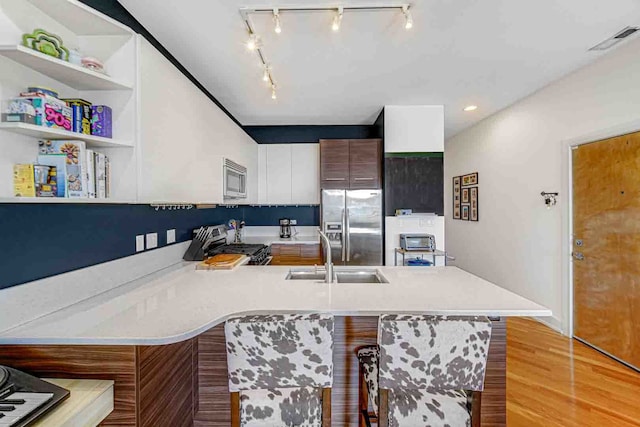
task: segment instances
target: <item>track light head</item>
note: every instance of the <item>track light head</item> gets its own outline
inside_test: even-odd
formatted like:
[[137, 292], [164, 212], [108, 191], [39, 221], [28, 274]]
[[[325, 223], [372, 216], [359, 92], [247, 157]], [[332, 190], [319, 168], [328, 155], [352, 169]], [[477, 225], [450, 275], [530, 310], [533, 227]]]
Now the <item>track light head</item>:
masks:
[[336, 32], [339, 31], [343, 15], [343, 7], [339, 7], [335, 16], [334, 17], [332, 25], [332, 31]]
[[280, 34], [282, 31], [280, 19], [279, 15], [279, 11], [276, 7], [274, 10], [273, 8], [273, 13], [274, 25], [275, 25], [274, 29], [275, 33]]
[[409, 5], [404, 5], [403, 7], [402, 5], [402, 10], [405, 16], [405, 29], [411, 29], [413, 26], [413, 22], [412, 15], [409, 9]]
[[272, 85], [272, 89], [271, 98], [274, 100], [278, 99], [277, 98], [276, 92], [276, 88], [275, 85]]
[[247, 42], [246, 43], [247, 50], [254, 51], [260, 47], [260, 37], [253, 33], [251, 33]]

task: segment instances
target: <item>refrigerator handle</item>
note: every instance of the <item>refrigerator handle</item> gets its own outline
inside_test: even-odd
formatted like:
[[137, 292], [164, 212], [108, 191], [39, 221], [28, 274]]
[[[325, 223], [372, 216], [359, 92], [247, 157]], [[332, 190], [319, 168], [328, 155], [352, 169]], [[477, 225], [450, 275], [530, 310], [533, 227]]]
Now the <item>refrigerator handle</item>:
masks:
[[344, 263], [345, 259], [346, 247], [346, 227], [345, 214], [345, 210], [343, 207], [342, 212], [342, 216], [341, 221], [342, 219], [341, 235], [342, 239], [341, 240], [341, 259]]
[[346, 261], [350, 263], [350, 223], [349, 210], [350, 209], [346, 208], [345, 218], [346, 218], [346, 248]]

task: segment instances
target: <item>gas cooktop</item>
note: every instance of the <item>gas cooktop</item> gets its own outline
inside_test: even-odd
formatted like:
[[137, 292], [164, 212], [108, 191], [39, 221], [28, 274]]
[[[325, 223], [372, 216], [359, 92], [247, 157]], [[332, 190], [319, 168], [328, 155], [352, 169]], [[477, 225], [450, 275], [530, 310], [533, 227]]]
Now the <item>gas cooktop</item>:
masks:
[[262, 244], [231, 243], [219, 246], [213, 249], [209, 254], [211, 256], [218, 254], [242, 254], [250, 257], [249, 265], [264, 265], [268, 263], [270, 259], [269, 257], [270, 253], [269, 246]]

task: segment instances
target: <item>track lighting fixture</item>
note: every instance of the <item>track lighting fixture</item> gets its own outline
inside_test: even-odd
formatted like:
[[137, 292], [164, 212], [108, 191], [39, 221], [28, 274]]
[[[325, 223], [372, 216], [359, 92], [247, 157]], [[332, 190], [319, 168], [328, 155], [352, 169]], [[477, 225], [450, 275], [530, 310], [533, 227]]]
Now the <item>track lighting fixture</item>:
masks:
[[275, 33], [280, 34], [282, 31], [279, 14], [279, 10], [276, 8], [273, 9], [273, 13], [274, 25], [275, 25], [274, 29]]
[[335, 32], [339, 31], [341, 23], [343, 16], [343, 7], [339, 7], [335, 16], [334, 17], [332, 25], [332, 30]]
[[251, 51], [254, 51], [259, 48], [260, 41], [259, 37], [255, 34], [251, 32], [248, 40], [246, 44], [247, 49]]
[[404, 5], [403, 7], [402, 5], [402, 10], [405, 16], [405, 29], [411, 29], [413, 26], [413, 21], [411, 13], [409, 9], [409, 5]]
[[[250, 51], [255, 52], [258, 58], [263, 71], [262, 79], [268, 86], [271, 90], [271, 99], [277, 100], [276, 87], [271, 68], [267, 57], [264, 50], [262, 39], [256, 34], [254, 26], [251, 19], [251, 14], [270, 14], [273, 20], [274, 30], [275, 34], [281, 34], [282, 28], [280, 17], [280, 12], [285, 11], [286, 13], [297, 12], [320, 11], [328, 12], [333, 14], [331, 29], [334, 33], [340, 31], [341, 24], [345, 9], [349, 12], [369, 11], [374, 10], [385, 11], [402, 12], [405, 19], [405, 29], [410, 30], [413, 26], [413, 20], [410, 3], [400, 4], [386, 0], [390, 2], [386, 4], [382, 3], [373, 5], [355, 4], [344, 6], [325, 6], [311, 5], [272, 7], [240, 8], [240, 14], [246, 27], [249, 37], [246, 43], [246, 48]], [[467, 106], [464, 111], [471, 111], [478, 107], [472, 106]]]

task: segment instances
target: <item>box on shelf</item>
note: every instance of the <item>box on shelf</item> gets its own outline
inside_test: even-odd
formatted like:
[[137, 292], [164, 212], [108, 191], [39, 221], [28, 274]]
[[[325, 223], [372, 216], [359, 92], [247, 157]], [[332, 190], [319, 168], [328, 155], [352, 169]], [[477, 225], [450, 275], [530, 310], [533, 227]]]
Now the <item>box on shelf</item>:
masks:
[[92, 104], [86, 100], [80, 99], [61, 99], [68, 104], [72, 111], [72, 131], [74, 132], [91, 135], [92, 115]]
[[2, 122], [19, 122], [31, 124], [36, 124], [36, 111], [30, 100], [18, 99], [16, 100], [8, 100], [3, 103], [2, 117], [1, 115]]
[[[38, 95], [31, 97], [25, 97], [13, 98], [8, 101], [5, 110], [7, 114], [26, 114], [35, 116], [35, 123], [32, 124], [70, 131], [72, 130], [72, 110], [65, 102], [47, 95]], [[21, 118], [19, 117], [12, 117], [15, 119]]]
[[19, 197], [35, 197], [34, 168], [33, 164], [15, 164], [13, 168], [14, 196]]
[[93, 105], [91, 108], [91, 115], [92, 113], [91, 124], [92, 122], [91, 131], [92, 135], [101, 137], [112, 138], [112, 110], [110, 107], [102, 105]]

